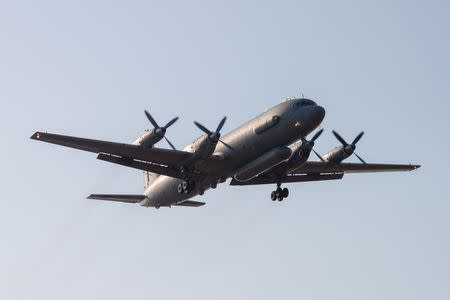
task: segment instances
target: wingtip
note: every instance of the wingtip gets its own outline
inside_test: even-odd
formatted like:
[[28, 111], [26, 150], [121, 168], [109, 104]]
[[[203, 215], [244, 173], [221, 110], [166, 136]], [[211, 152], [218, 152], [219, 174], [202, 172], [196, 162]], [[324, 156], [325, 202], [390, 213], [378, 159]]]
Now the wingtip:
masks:
[[36, 131], [38, 132], [36, 132], [29, 138], [31, 139], [38, 140], [40, 137], [40, 132]]

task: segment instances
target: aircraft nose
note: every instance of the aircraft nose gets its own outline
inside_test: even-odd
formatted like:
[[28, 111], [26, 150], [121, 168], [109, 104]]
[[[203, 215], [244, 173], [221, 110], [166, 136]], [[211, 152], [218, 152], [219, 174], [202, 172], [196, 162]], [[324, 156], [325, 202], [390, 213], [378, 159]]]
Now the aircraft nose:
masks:
[[323, 107], [319, 106], [315, 106], [312, 113], [313, 122], [314, 122], [316, 126], [320, 125], [320, 124], [324, 118], [325, 114], [325, 110]]

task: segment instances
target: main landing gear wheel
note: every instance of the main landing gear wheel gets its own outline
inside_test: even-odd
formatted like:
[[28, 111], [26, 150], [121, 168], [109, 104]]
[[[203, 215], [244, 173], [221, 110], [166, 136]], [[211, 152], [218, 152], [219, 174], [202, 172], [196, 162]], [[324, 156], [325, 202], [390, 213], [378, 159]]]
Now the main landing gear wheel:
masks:
[[183, 181], [178, 184], [177, 189], [178, 193], [183, 194], [183, 193], [186, 194], [190, 192], [195, 189], [195, 182]]
[[272, 191], [271, 194], [271, 200], [273, 201], [277, 200], [277, 196], [276, 191]]
[[271, 200], [273, 201], [277, 201], [275, 200], [281, 201], [289, 196], [289, 190], [286, 188], [281, 189], [281, 184], [277, 184], [277, 188], [276, 190], [271, 192]]

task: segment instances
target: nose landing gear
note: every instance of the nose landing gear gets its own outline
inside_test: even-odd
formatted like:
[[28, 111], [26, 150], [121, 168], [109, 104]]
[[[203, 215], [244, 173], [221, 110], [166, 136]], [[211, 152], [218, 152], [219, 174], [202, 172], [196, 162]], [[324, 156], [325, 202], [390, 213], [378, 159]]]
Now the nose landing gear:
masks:
[[289, 196], [289, 190], [286, 188], [281, 189], [281, 183], [277, 183], [277, 188], [276, 190], [271, 192], [271, 200], [273, 201], [277, 201], [275, 200], [281, 201]]

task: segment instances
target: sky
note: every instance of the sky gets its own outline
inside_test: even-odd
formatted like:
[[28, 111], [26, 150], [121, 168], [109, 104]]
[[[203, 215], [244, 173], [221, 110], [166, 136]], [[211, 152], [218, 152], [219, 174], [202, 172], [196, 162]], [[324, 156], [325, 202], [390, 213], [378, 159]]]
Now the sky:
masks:
[[[0, 103], [2, 136], [0, 185], [3, 195], [0, 205], [0, 299], [361, 299], [450, 299], [450, 205], [448, 195], [449, 143], [450, 9], [449, 1], [64, 1], [0, 1]], [[334, 129], [350, 141], [362, 130], [366, 131], [356, 150], [367, 162], [414, 163], [423, 165], [418, 172], [346, 175], [342, 181], [289, 184], [290, 197], [280, 203], [269, 200], [273, 186], [232, 187], [225, 183], [197, 199], [208, 203], [200, 208], [144, 208], [137, 205], [87, 200], [89, 193], [143, 193], [142, 172], [97, 161], [94, 154], [29, 140], [36, 130], [130, 143], [151, 126], [143, 113], [147, 108], [161, 124], [178, 115], [181, 119], [167, 131], [167, 136], [180, 149], [202, 133], [193, 124], [194, 119], [212, 128], [226, 115], [225, 133], [288, 97], [304, 95], [318, 102], [327, 112], [321, 127], [326, 130], [314, 147], [320, 154], [339, 144], [330, 131]]]

